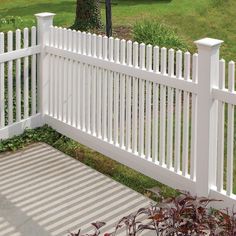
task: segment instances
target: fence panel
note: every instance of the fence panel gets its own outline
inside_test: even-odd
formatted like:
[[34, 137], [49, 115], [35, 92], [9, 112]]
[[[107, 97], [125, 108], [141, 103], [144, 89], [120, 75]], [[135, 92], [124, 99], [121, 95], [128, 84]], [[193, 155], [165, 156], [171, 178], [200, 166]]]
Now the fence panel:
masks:
[[217, 152], [216, 187], [211, 190], [210, 195], [219, 199], [223, 199], [225, 201], [218, 205], [221, 207], [227, 207], [235, 205], [236, 195], [235, 166], [236, 149], [235, 140], [235, 130], [236, 126], [235, 119], [236, 94], [235, 89], [235, 63], [232, 61], [227, 63], [222, 59], [219, 63], [219, 87], [213, 89], [213, 98], [218, 101], [218, 137], [217, 135], [218, 143]]
[[[9, 138], [17, 134], [22, 131], [27, 127], [31, 127], [31, 121], [32, 123], [32, 128], [42, 124], [37, 113], [37, 86], [36, 88], [37, 80], [37, 66], [36, 55], [40, 53], [40, 49], [36, 42], [36, 27], [32, 27], [30, 30], [26, 28], [22, 31], [18, 29], [14, 32], [10, 31], [6, 33], [0, 33], [0, 82], [1, 80], [0, 89], [1, 98], [0, 111], [0, 138]], [[31, 118], [33, 117], [34, 121]]]
[[[114, 147], [118, 147], [123, 150], [149, 162], [154, 166], [160, 166], [164, 169], [183, 176], [191, 185], [190, 174], [194, 182], [195, 171], [194, 162], [195, 156], [192, 148], [196, 149], [195, 142], [190, 143], [192, 134], [195, 135], [196, 121], [190, 114], [196, 115], [196, 109], [191, 110], [190, 98], [196, 97], [197, 55], [193, 58], [195, 63], [191, 63], [191, 53], [184, 53], [184, 64], [182, 60], [182, 51], [177, 51], [175, 60], [175, 51], [171, 48], [168, 52], [166, 48], [160, 48], [149, 45], [134, 43], [128, 41], [93, 35], [89, 33], [74, 32], [74, 38], [79, 39], [79, 46], [80, 50], [76, 51], [68, 45], [68, 40], [72, 31], [64, 29], [64, 47], [60, 48], [56, 42], [45, 47], [50, 59], [51, 57], [54, 64], [56, 60], [64, 60], [63, 70], [67, 73], [61, 73], [64, 86], [58, 92], [55, 100], [59, 101], [61, 96], [64, 96], [63, 113], [66, 118], [56, 116], [51, 110], [55, 109], [56, 103], [50, 102], [49, 116], [81, 131], [100, 139]], [[50, 93], [53, 92], [57, 78], [56, 70], [51, 69], [50, 76]], [[50, 32], [50, 38], [55, 40], [57, 28], [53, 27]], [[75, 62], [79, 73], [71, 74], [72, 68]], [[72, 122], [74, 113], [78, 114], [76, 122]], [[193, 77], [190, 67], [195, 75], [195, 82], [191, 81]], [[77, 84], [77, 90], [73, 90], [73, 84]], [[72, 94], [78, 92], [77, 96]], [[75, 102], [79, 105], [74, 106]], [[184, 72], [182, 77], [182, 69]]]

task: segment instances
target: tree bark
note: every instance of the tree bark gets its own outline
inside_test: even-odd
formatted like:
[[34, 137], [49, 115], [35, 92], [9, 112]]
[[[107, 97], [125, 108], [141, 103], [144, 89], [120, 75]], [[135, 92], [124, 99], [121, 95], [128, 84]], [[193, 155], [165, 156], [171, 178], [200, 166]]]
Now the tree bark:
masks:
[[75, 21], [73, 26], [71, 27], [78, 30], [98, 29], [101, 28], [102, 24], [101, 22], [101, 18], [100, 1], [98, 0], [77, 0], [76, 13]]

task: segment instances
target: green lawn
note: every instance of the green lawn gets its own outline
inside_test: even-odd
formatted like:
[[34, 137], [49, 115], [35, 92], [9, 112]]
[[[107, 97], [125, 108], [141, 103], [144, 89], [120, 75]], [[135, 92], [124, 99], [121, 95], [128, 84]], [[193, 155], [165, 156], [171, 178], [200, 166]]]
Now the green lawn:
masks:
[[[113, 22], [114, 26], [131, 27], [137, 21], [148, 19], [152, 20], [155, 19], [161, 22], [165, 22], [169, 26], [174, 27], [179, 36], [183, 38], [187, 42], [191, 49], [191, 51], [194, 51], [194, 46], [193, 41], [200, 38], [208, 36], [221, 39], [225, 41], [222, 52], [222, 56], [227, 60], [235, 60], [236, 56], [236, 19], [235, 15], [236, 9], [236, 0], [193, 0], [195, 1], [186, 0], [113, 0]], [[72, 25], [74, 18], [75, 4], [76, 0], [11, 0], [1, 0], [0, 10], [0, 14], [2, 18], [11, 16], [15, 17], [19, 16], [25, 22], [21, 23], [16, 23], [16, 25], [0, 24], [0, 30], [3, 31], [17, 27], [17, 26], [22, 27], [34, 24], [34, 19], [33, 14], [45, 11], [55, 12], [57, 15], [55, 18], [55, 24], [66, 27]], [[103, 8], [102, 12], [104, 21], [104, 3], [102, 3]], [[215, 3], [220, 3], [219, 6]]]

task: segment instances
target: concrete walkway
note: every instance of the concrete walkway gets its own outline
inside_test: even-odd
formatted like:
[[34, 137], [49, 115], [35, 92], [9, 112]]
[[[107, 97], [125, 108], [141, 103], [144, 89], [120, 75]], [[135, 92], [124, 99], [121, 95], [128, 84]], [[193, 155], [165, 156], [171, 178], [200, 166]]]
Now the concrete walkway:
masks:
[[77, 232], [78, 228], [82, 228], [84, 232], [88, 232], [92, 229], [90, 223], [98, 221], [103, 221], [108, 222], [104, 228], [105, 232], [111, 232], [115, 224], [118, 220], [141, 207], [150, 205], [150, 200], [130, 189], [116, 182], [55, 149], [43, 143], [37, 143], [26, 148], [18, 152], [1, 154], [0, 157], [0, 236], [61, 236], [68, 235], [68, 232]]

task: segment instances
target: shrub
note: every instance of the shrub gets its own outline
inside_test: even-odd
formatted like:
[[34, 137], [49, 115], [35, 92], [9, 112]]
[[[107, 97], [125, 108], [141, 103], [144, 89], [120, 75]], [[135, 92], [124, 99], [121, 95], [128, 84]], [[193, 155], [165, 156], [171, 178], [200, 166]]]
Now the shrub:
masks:
[[2, 152], [11, 151], [15, 151], [25, 146], [35, 142], [44, 142], [50, 144], [48, 145], [53, 145], [61, 139], [64, 139], [61, 141], [65, 142], [66, 137], [65, 137], [58, 133], [47, 125], [43, 125], [45, 126], [39, 128], [33, 129], [26, 129], [23, 134], [19, 136], [15, 136], [10, 139], [0, 141], [0, 153]]
[[172, 48], [176, 50], [179, 49], [185, 51], [187, 50], [187, 47], [185, 43], [175, 32], [175, 31], [164, 24], [160, 23], [156, 21], [144, 21], [140, 23], [136, 23], [133, 28], [133, 39], [138, 42], [141, 43], [150, 44], [155, 46], [156, 45], [160, 47]]

